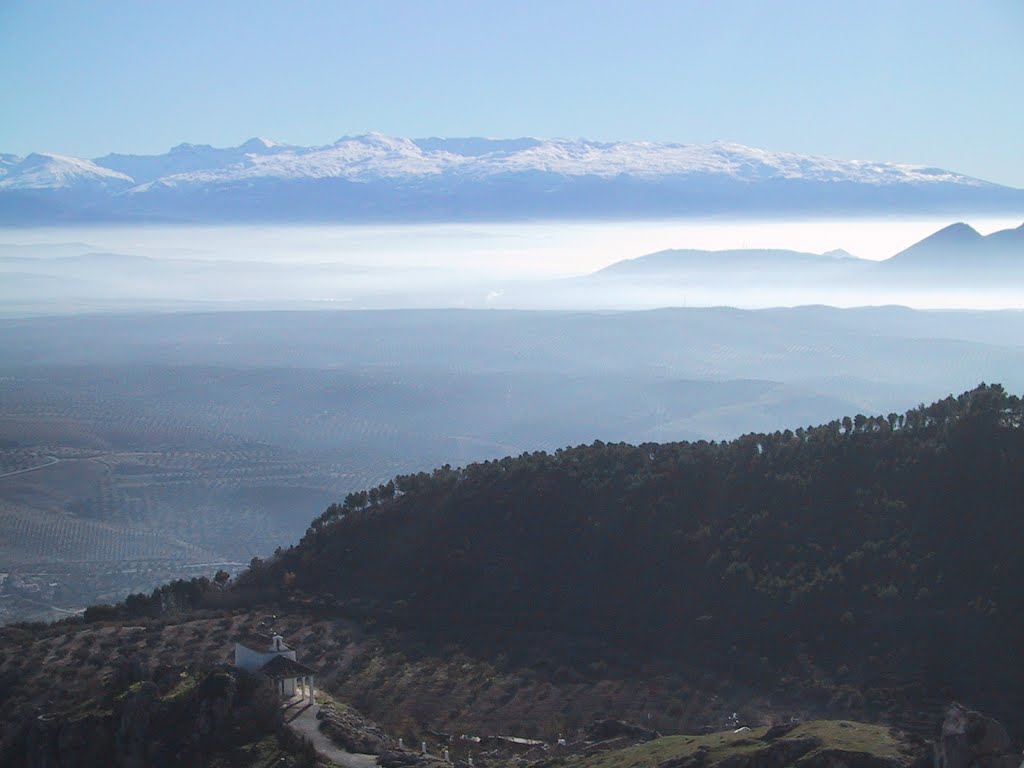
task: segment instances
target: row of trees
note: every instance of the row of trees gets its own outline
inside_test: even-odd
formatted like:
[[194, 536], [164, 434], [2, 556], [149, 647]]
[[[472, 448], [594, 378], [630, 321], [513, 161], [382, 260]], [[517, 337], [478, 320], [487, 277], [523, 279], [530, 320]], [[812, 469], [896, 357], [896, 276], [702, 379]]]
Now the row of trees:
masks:
[[[128, 618], [139, 619], [186, 613], [211, 603], [211, 596], [224, 595], [232, 576], [227, 571], [218, 570], [212, 580], [204, 576], [196, 577], [189, 580], [178, 579], [156, 588], [150, 593], [137, 593], [129, 595], [123, 602], [115, 605], [101, 604], [90, 606], [85, 610], [84, 619], [88, 622]], [[249, 566], [255, 572], [263, 563], [255, 557]], [[222, 599], [221, 603], [231, 602]]]

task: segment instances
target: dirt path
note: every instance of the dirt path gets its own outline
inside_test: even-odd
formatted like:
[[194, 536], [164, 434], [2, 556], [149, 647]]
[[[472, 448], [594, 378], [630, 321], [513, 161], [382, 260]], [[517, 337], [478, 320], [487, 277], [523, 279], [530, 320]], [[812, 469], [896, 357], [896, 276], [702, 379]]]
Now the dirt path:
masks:
[[60, 462], [60, 459], [54, 457], [50, 457], [50, 460], [46, 463], [27, 468], [22, 469], [0, 474], [0, 478], [9, 477], [18, 475], [34, 471], [52, 466]]
[[377, 755], [346, 752], [339, 748], [318, 729], [319, 722], [316, 717], [321, 705], [304, 702], [286, 705], [284, 713], [285, 721], [291, 729], [310, 740], [319, 754], [332, 762], [345, 768], [376, 768]]

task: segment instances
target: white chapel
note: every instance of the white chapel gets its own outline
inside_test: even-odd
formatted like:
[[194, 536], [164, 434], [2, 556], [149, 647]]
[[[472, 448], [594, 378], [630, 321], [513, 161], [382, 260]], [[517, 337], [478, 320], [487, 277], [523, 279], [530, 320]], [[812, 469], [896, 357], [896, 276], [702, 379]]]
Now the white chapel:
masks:
[[234, 660], [235, 666], [248, 671], [260, 674], [270, 679], [278, 693], [284, 699], [289, 699], [297, 696], [313, 702], [315, 670], [297, 661], [295, 650], [285, 644], [282, 635], [267, 636], [253, 633], [235, 644]]

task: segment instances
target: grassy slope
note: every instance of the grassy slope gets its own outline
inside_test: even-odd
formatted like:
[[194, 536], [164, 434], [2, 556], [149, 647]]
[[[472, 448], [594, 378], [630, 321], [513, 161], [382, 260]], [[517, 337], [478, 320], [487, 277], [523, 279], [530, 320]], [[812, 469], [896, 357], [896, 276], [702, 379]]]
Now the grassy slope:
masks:
[[[623, 749], [567, 760], [567, 768], [655, 768], [668, 762], [681, 763], [701, 752], [706, 752], [704, 765], [712, 766], [738, 756], [751, 756], [767, 747], [770, 742], [764, 739], [768, 728], [759, 728], [748, 731], [715, 733], [701, 736], [670, 736]], [[847, 721], [813, 721], [798, 725], [784, 737], [791, 740], [809, 737], [816, 739], [820, 744], [798, 760], [797, 765], [832, 751], [869, 754], [875, 757], [903, 761], [909, 758], [908, 746], [887, 727]]]

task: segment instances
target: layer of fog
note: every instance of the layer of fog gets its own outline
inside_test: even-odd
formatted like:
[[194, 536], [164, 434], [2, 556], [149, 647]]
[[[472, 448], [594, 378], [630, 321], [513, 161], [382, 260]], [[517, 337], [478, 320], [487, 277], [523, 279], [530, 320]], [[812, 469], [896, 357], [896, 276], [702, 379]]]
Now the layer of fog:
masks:
[[[919, 308], [1020, 308], [1022, 295], [1013, 282], [979, 287], [957, 279], [942, 285], [902, 279], [867, 285], [841, 278], [810, 279], [797, 270], [681, 275], [670, 281], [598, 281], [586, 276], [613, 263], [667, 249], [717, 249], [774, 248], [821, 254], [840, 249], [862, 259], [883, 260], [952, 222], [946, 218], [792, 221], [695, 220], [591, 223], [563, 222], [403, 226], [102, 228], [0, 229], [0, 311], [8, 313], [150, 308], [333, 306], [341, 308], [486, 307], [536, 309], [635, 309], [665, 306], [733, 306], [750, 308], [815, 304], [854, 306], [896, 303]], [[1020, 225], [1020, 220], [1003, 217], [973, 218], [968, 222], [983, 234]]]

